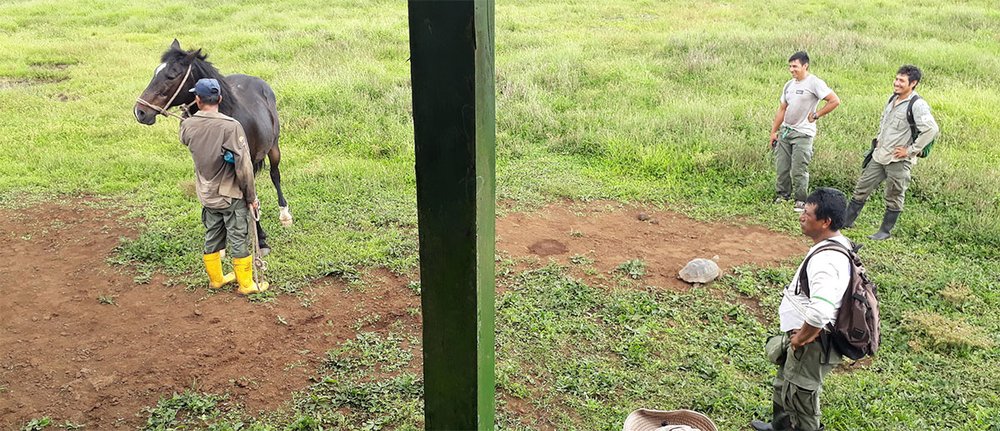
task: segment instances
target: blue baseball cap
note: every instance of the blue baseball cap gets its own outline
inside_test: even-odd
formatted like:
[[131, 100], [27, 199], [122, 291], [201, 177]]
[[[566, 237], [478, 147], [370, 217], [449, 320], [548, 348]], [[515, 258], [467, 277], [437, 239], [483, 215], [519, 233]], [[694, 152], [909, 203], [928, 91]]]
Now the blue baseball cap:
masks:
[[216, 79], [208, 78], [203, 78], [198, 80], [193, 88], [188, 91], [194, 93], [199, 96], [205, 97], [222, 94], [219, 83]]

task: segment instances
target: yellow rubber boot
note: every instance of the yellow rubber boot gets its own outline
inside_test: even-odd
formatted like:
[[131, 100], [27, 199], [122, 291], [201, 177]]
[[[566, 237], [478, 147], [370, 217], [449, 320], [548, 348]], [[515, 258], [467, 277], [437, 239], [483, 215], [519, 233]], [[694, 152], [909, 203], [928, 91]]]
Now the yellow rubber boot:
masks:
[[253, 256], [249, 256], [242, 258], [233, 258], [233, 264], [239, 286], [238, 290], [240, 294], [245, 295], [264, 292], [268, 289], [268, 283], [262, 281], [259, 285], [253, 281]]
[[237, 279], [234, 273], [229, 273], [224, 275], [222, 270], [221, 253], [219, 252], [209, 254], [204, 254], [203, 259], [208, 276], [210, 280], [210, 287], [214, 289], [218, 289]]

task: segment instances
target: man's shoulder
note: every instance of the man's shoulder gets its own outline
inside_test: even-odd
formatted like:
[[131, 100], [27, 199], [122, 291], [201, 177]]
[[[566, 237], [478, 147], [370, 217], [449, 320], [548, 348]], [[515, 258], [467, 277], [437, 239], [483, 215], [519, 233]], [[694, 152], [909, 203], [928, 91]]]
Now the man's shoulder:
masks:
[[203, 122], [210, 122], [214, 120], [220, 120], [228, 122], [233, 122], [238, 124], [238, 121], [232, 117], [219, 112], [209, 112], [199, 111], [192, 116], [191, 119], [195, 119], [196, 118]]
[[[846, 261], [853, 248], [853, 245], [849, 239], [842, 235], [838, 235], [822, 242], [816, 245], [812, 250], [810, 254], [812, 256], [817, 256], [821, 255], [825, 258], [829, 258], [838, 260], [844, 259]], [[840, 256], [841, 258], [835, 257]]]
[[931, 109], [929, 103], [923, 97], [918, 94], [914, 94], [912, 103], [912, 107], [913, 111], [918, 112], [929, 112]]

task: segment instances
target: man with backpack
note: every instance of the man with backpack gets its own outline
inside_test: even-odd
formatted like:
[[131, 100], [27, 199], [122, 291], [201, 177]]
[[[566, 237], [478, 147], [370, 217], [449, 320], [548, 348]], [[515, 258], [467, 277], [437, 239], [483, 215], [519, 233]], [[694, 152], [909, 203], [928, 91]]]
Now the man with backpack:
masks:
[[843, 318], [840, 311], [844, 297], [855, 277], [853, 244], [838, 231], [844, 224], [847, 200], [843, 192], [830, 188], [819, 188], [807, 197], [805, 207], [799, 218], [801, 229], [814, 243], [796, 272], [796, 276], [783, 291], [783, 298], [779, 307], [780, 334], [768, 340], [766, 347], [768, 359], [779, 367], [773, 385], [773, 416], [770, 423], [755, 420], [749, 425], [756, 430], [799, 430], [806, 431], [821, 430], [819, 400], [825, 375], [841, 361], [841, 351], [836, 347], [829, 329], [837, 319]]
[[921, 69], [911, 65], [904, 65], [898, 70], [894, 83], [894, 93], [883, 110], [878, 134], [863, 165], [863, 170], [857, 182], [847, 213], [845, 227], [852, 227], [870, 194], [886, 179], [885, 195], [886, 209], [880, 229], [868, 239], [883, 240], [889, 238], [903, 208], [905, 192], [910, 182], [912, 166], [916, 164], [918, 157], [925, 157], [929, 154], [930, 146], [939, 133], [939, 129], [932, 114], [928, 103], [915, 93], [915, 88], [922, 78]]

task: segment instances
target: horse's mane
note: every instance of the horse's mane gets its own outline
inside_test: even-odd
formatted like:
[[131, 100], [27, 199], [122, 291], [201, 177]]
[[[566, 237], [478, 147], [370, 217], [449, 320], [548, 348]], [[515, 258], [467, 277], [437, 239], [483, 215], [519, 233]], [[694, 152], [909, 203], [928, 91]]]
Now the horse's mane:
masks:
[[[205, 78], [211, 78], [215, 79], [219, 82], [223, 96], [218, 109], [224, 114], [229, 115], [233, 112], [235, 100], [231, 96], [233, 93], [224, 76], [213, 66], [211, 62], [206, 61], [208, 55], [200, 53], [200, 49], [196, 51], [186, 51], [171, 47], [161, 56], [161, 63], [168, 63], [179, 62], [183, 64], [184, 60], [191, 54], [197, 52], [192, 63], [192, 76], [198, 79]], [[197, 105], [192, 105], [191, 113], [197, 111]]]

